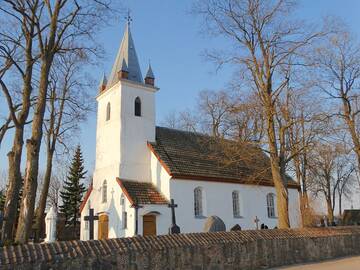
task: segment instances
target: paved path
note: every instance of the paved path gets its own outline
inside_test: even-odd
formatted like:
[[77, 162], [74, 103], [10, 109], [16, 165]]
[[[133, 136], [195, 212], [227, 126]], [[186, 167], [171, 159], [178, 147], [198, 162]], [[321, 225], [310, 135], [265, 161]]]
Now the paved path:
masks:
[[311, 264], [304, 264], [300, 265], [283, 267], [279, 268], [274, 268], [274, 270], [306, 270], [359, 270], [360, 268], [360, 257], [347, 257], [349, 258], [345, 258], [339, 259], [323, 262]]

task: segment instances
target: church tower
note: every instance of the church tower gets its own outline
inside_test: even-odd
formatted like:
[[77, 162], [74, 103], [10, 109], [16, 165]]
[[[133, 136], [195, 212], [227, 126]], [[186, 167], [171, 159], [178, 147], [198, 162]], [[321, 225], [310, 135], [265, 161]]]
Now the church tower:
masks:
[[128, 180], [146, 182], [150, 181], [150, 153], [147, 147], [147, 142], [151, 142], [155, 141], [155, 94], [158, 89], [155, 85], [155, 77], [150, 66], [145, 79], [143, 78], [137, 56], [134, 43], [130, 29], [130, 21], [126, 25], [122, 41], [110, 74], [108, 78], [104, 76], [100, 84], [97, 100], [98, 104], [97, 113], [96, 158], [94, 177], [94, 188], [98, 189], [105, 180], [109, 183], [115, 182], [116, 176], [124, 180]]

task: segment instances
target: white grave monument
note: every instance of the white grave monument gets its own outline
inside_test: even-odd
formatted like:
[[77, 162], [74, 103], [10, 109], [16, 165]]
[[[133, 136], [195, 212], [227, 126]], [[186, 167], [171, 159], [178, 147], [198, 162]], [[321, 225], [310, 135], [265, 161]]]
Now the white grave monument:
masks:
[[51, 207], [46, 215], [45, 221], [46, 225], [46, 235], [45, 242], [52, 242], [56, 241], [56, 232], [57, 218], [57, 214], [56, 207]]

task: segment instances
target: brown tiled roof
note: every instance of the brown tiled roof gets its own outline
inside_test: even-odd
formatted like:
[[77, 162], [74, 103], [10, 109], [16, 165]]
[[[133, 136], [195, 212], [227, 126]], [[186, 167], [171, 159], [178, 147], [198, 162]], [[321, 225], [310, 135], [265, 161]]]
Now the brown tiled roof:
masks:
[[[202, 134], [161, 127], [156, 127], [156, 143], [148, 143], [148, 146], [157, 157], [167, 171], [173, 178], [211, 181], [215, 181], [273, 186], [270, 164], [268, 156], [260, 149], [254, 145], [246, 144], [240, 145], [230, 140], [215, 141], [212, 137]], [[288, 187], [299, 188], [299, 185], [289, 177]]]
[[117, 177], [117, 181], [122, 189], [124, 193], [132, 205], [137, 204], [141, 205], [148, 204], [168, 204], [169, 202], [155, 187], [152, 183], [142, 182], [130, 181], [122, 180]]

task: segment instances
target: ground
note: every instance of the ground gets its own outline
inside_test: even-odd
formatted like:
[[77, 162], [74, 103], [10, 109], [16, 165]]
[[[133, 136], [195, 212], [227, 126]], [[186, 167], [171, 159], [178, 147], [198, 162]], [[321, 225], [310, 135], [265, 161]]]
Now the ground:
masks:
[[350, 257], [332, 260], [318, 263], [310, 264], [303, 264], [294, 266], [290, 266], [278, 268], [274, 268], [273, 270], [358, 270], [360, 267], [360, 257], [358, 256], [356, 257]]

